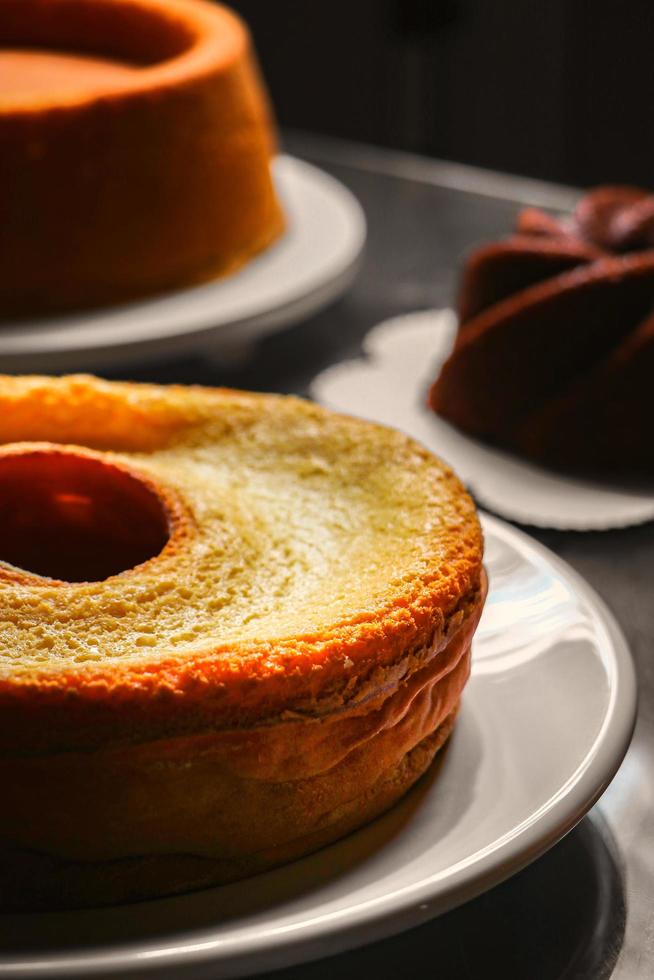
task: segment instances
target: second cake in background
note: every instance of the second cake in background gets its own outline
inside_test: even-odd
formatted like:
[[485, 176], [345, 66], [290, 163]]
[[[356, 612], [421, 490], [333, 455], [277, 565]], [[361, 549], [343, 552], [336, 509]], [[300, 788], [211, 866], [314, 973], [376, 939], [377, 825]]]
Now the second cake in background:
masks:
[[222, 6], [195, 0], [0, 0], [0, 318], [107, 304], [176, 288], [230, 273], [275, 240], [285, 223], [271, 179], [270, 161], [275, 145], [273, 123], [246, 29], [237, 16]]
[[430, 404], [438, 414], [467, 432], [551, 465], [609, 473], [654, 474], [654, 452], [649, 429], [654, 409], [654, 197], [642, 189], [604, 186], [584, 196], [569, 220], [557, 220], [533, 208], [521, 212], [513, 236], [474, 251], [464, 267], [459, 300], [459, 330], [454, 349], [430, 391]]

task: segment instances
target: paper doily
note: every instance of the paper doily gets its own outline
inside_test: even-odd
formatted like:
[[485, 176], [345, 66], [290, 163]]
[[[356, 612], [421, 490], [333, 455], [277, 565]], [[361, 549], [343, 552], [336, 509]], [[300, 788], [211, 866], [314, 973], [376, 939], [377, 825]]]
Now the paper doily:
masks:
[[375, 327], [364, 340], [364, 357], [335, 365], [319, 375], [312, 384], [311, 391], [317, 401], [329, 408], [395, 427], [415, 438], [448, 462], [468, 486], [478, 502], [497, 514], [527, 525], [566, 530], [602, 530], [638, 524], [654, 519], [654, 486], [644, 489], [615, 486], [558, 474], [468, 437], [433, 413], [426, 405], [426, 393], [451, 349], [456, 330], [456, 319], [452, 310], [427, 310], [396, 317]]

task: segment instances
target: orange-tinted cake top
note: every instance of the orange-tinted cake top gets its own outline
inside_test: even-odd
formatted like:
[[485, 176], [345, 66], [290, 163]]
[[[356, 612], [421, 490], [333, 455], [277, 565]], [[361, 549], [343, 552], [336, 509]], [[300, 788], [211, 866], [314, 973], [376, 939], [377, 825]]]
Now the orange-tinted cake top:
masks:
[[90, 93], [95, 86], [105, 87], [119, 81], [124, 81], [138, 74], [138, 67], [114, 60], [86, 55], [77, 55], [66, 52], [53, 52], [18, 49], [0, 49], [0, 99], [4, 98], [37, 96], [52, 98], [55, 94], [79, 91]]
[[22, 710], [52, 708], [51, 723], [93, 738], [126, 712], [136, 731], [263, 720], [292, 709], [320, 714], [338, 702], [356, 703], [406, 669], [410, 658], [437, 647], [480, 598], [482, 540], [474, 505], [452, 472], [419, 445], [397, 432], [331, 413], [298, 399], [220, 390], [107, 383], [86, 377], [52, 378], [3, 378], [0, 390], [0, 476], [5, 511], [21, 496], [22, 532], [8, 537], [0, 566], [0, 704], [5, 728]]

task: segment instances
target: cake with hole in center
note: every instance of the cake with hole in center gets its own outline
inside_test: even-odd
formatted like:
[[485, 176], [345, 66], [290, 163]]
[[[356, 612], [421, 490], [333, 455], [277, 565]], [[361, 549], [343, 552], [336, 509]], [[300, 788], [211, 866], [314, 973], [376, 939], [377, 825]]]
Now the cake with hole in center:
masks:
[[270, 161], [275, 141], [269, 108], [244, 24], [226, 8], [199, 0], [0, 0], [0, 317], [112, 303], [200, 282], [231, 272], [272, 243], [283, 230], [283, 218], [271, 180]]
[[428, 451], [397, 431], [332, 413], [297, 398], [220, 390], [111, 383], [77, 376], [4, 378], [0, 382], [0, 519], [11, 531], [0, 543], [0, 901], [2, 909], [81, 907], [167, 894], [238, 879], [304, 855], [361, 826], [395, 803], [424, 772], [452, 730], [470, 664], [470, 646], [485, 596], [481, 532], [473, 503], [454, 474]]

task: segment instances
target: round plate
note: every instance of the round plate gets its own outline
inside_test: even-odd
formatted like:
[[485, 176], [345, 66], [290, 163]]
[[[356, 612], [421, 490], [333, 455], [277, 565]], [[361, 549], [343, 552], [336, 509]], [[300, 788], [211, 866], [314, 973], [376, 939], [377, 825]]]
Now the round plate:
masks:
[[458, 905], [511, 875], [549, 848], [582, 817], [610, 782], [626, 751], [634, 725], [636, 701], [634, 669], [625, 642], [610, 613], [587, 584], [545, 548], [499, 520], [483, 517], [491, 591], [475, 641], [472, 675], [453, 737], [441, 760], [401, 803], [366, 828], [308, 858], [244, 882], [176, 898], [105, 910], [0, 917], [0, 977], [70, 978], [107, 976], [232, 977], [330, 954], [394, 933]]
[[365, 241], [366, 227], [362, 209], [352, 194], [336, 180], [315, 167], [286, 155], [273, 161], [274, 177], [288, 223], [285, 235], [236, 273], [201, 285], [118, 306], [53, 317], [0, 323], [0, 369], [7, 371], [62, 371], [90, 367], [94, 370], [145, 358], [164, 357], [189, 351], [229, 352], [263, 335], [308, 316], [339, 296], [352, 281]]

